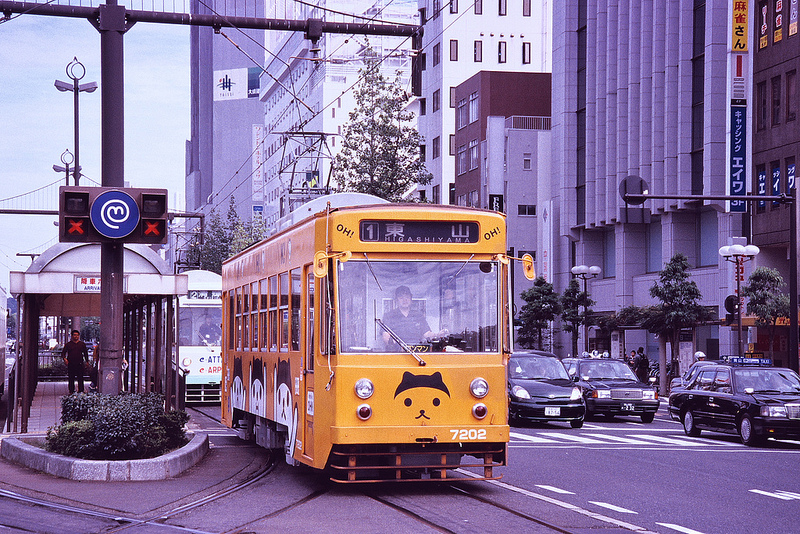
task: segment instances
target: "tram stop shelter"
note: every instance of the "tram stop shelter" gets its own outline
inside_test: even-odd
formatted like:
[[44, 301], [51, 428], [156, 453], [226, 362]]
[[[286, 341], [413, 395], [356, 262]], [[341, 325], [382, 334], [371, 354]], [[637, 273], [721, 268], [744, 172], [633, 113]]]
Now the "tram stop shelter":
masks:
[[[8, 384], [14, 393], [9, 396], [9, 414], [13, 420], [13, 431], [26, 433], [31, 406], [38, 381], [39, 359], [39, 317], [91, 317], [101, 315], [100, 292], [100, 244], [78, 243], [58, 243], [37, 257], [26, 271], [10, 273], [10, 293], [18, 300], [17, 335], [18, 343], [16, 370], [13, 384]], [[174, 341], [176, 298], [188, 292], [188, 276], [173, 274], [168, 264], [149, 245], [125, 244], [124, 248], [123, 311], [123, 356], [128, 365], [123, 377], [123, 387], [132, 392], [155, 392], [163, 394], [171, 408], [182, 408], [181, 379], [174, 354]]]

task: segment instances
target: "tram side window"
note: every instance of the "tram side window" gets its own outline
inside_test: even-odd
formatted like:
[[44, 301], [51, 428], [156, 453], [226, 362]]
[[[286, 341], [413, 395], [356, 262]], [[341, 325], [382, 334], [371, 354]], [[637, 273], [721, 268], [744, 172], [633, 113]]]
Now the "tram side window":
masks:
[[291, 339], [291, 350], [296, 351], [300, 349], [299, 345], [300, 337], [300, 320], [301, 298], [301, 272], [298, 268], [291, 271], [291, 323], [290, 327]]
[[242, 301], [241, 288], [235, 288], [236, 300], [236, 320], [235, 345], [238, 350], [242, 350]]
[[241, 293], [242, 308], [241, 321], [242, 328], [241, 335], [240, 348], [247, 351], [249, 342], [249, 330], [248, 326], [249, 320], [249, 297], [248, 292], [249, 286], [244, 286], [240, 289]]
[[314, 316], [315, 294], [315, 278], [311, 266], [307, 266], [307, 286], [306, 290], [307, 300], [307, 308], [306, 325], [307, 347], [306, 368], [309, 372], [314, 370], [314, 352], [315, 348], [314, 341]]
[[289, 345], [289, 287], [289, 272], [279, 273], [279, 278], [280, 292], [279, 296], [280, 302], [279, 308], [281, 325], [280, 336], [280, 351], [288, 351]]
[[250, 319], [251, 343], [250, 345], [251, 350], [258, 350], [258, 322], [259, 300], [258, 282], [253, 282], [250, 287], [251, 303], [250, 312], [251, 310]]
[[270, 301], [269, 305], [270, 341], [270, 351], [277, 351], [279, 343], [278, 336], [278, 285], [277, 276], [271, 276], [269, 279], [269, 289]]
[[268, 324], [269, 296], [267, 279], [262, 279], [260, 282], [260, 295], [261, 293], [259, 319], [260, 317], [260, 349], [266, 349], [269, 347]]
[[325, 355], [336, 353], [335, 348], [336, 344], [335, 339], [335, 313], [332, 305], [333, 299], [333, 286], [332, 279], [325, 277], [320, 280], [320, 308], [323, 316], [320, 322], [322, 327], [321, 334], [321, 353]]
[[227, 307], [228, 319], [228, 346], [229, 350], [235, 349], [236, 326], [235, 315], [235, 292], [231, 293], [228, 293], [228, 303]]

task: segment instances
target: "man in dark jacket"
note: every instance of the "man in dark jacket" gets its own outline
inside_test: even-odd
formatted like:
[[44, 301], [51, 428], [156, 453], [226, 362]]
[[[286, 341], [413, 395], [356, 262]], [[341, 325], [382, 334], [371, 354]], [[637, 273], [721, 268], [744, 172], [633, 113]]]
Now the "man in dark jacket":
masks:
[[78, 392], [84, 392], [84, 362], [89, 362], [89, 357], [87, 348], [83, 341], [80, 340], [80, 332], [74, 329], [71, 334], [71, 340], [65, 344], [61, 355], [68, 367], [69, 391], [70, 395], [75, 392], [75, 381], [77, 378], [78, 386]]

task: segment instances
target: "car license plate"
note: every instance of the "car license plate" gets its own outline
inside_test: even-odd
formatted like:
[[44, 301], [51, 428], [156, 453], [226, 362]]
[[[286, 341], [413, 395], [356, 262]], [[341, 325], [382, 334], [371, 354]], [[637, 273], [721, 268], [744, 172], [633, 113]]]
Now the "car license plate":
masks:
[[631, 411], [631, 412], [635, 410], [634, 405], [635, 404], [629, 403], [623, 403], [621, 406], [622, 411]]
[[554, 417], [560, 416], [560, 407], [545, 407], [545, 416], [549, 416]]

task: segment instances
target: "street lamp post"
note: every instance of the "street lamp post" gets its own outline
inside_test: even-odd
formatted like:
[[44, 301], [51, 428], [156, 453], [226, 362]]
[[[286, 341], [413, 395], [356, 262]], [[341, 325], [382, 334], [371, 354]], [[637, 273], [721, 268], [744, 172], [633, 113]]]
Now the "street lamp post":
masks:
[[78, 83], [85, 75], [85, 66], [75, 58], [67, 65], [66, 70], [67, 75], [72, 79], [72, 84], [58, 80], [56, 80], [54, 84], [57, 89], [62, 92], [73, 92], [74, 96], [74, 139], [75, 163], [73, 169], [74, 185], [78, 187], [80, 174], [79, 157], [79, 92], [94, 92], [98, 86], [96, 82], [91, 82], [83, 84]]
[[752, 245], [742, 245], [736, 244], [734, 245], [724, 246], [719, 249], [719, 254], [727, 261], [733, 263], [736, 267], [735, 271], [736, 285], [737, 286], [736, 293], [738, 300], [737, 312], [738, 332], [738, 356], [744, 356], [742, 334], [742, 309], [741, 282], [744, 271], [743, 266], [746, 261], [752, 260], [758, 255], [760, 251], [759, 247]]
[[66, 186], [69, 186], [70, 165], [74, 162], [74, 158], [71, 152], [67, 148], [61, 155], [60, 159], [64, 166], [53, 165], [53, 170], [56, 172], [64, 172], [65, 174]]
[[[571, 268], [572, 274], [583, 281], [583, 291], [588, 300], [587, 280], [596, 277], [601, 273], [601, 268], [598, 266], [593, 266], [579, 265]], [[585, 350], [587, 353], [589, 348], [588, 331], [588, 318], [587, 314], [588, 306], [584, 305], [584, 330]]]

